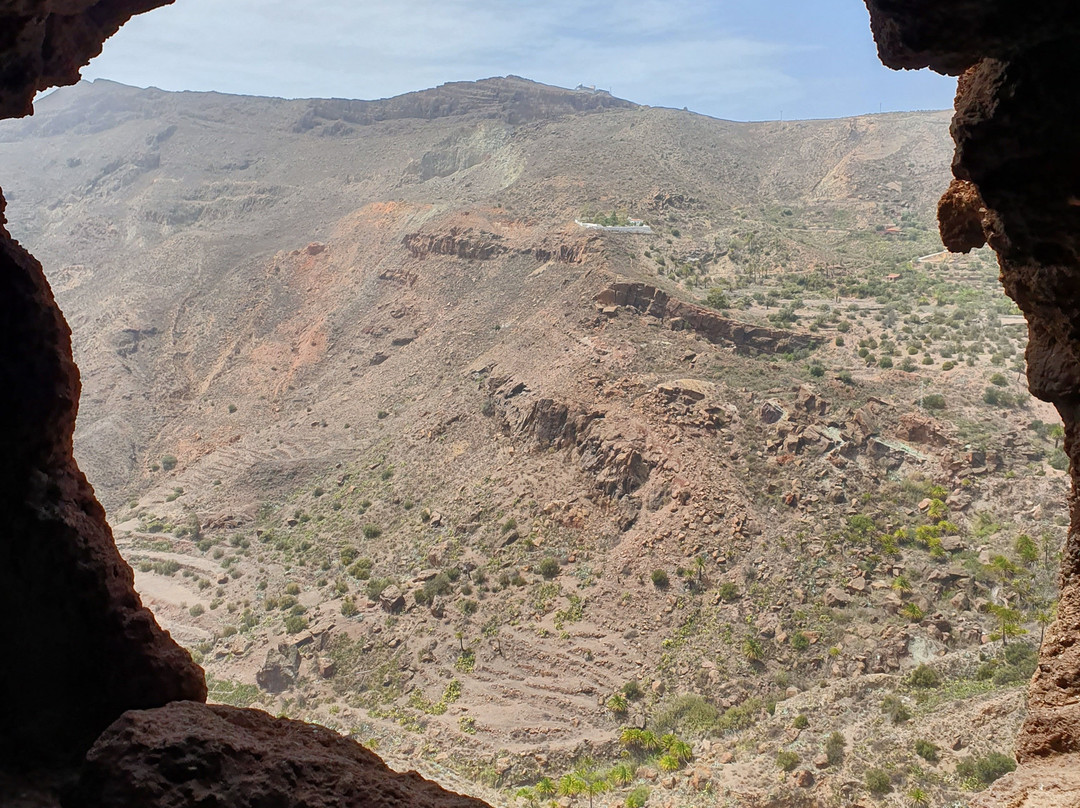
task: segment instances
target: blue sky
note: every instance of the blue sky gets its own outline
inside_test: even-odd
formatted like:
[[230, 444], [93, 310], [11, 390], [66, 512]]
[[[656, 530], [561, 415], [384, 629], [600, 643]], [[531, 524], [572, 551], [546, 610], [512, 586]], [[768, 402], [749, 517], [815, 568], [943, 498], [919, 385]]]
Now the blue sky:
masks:
[[590, 83], [638, 103], [681, 108], [734, 120], [823, 118], [883, 111], [949, 108], [956, 81], [926, 71], [894, 73], [878, 63], [861, 0], [711, 0], [641, 0], [624, 4], [555, 0], [528, 3], [521, 0], [307, 0], [178, 0], [175, 4], [135, 18], [117, 34], [84, 72], [84, 78], [106, 78], [140, 86], [290, 97], [381, 98], [453, 81], [513, 74], [564, 87]]

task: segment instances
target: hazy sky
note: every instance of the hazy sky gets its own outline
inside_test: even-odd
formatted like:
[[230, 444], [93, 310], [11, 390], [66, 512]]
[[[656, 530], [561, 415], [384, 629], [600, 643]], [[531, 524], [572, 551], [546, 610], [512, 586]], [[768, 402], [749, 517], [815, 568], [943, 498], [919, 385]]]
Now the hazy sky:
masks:
[[633, 0], [623, 3], [504, 0], [288, 0], [179, 0], [174, 4], [131, 20], [84, 72], [84, 78], [106, 78], [140, 86], [293, 97], [381, 98], [453, 81], [513, 74], [560, 86], [595, 85], [638, 103], [689, 109], [717, 117], [741, 120], [832, 117], [881, 111], [950, 108], [956, 81], [926, 71], [894, 73], [877, 62], [865, 8], [860, 0]]

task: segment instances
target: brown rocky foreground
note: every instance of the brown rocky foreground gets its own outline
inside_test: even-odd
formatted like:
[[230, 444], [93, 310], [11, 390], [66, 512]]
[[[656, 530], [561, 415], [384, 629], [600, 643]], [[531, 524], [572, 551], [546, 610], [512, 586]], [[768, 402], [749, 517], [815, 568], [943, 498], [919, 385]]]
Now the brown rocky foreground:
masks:
[[451, 793], [413, 773], [400, 775], [390, 770], [375, 753], [325, 728], [270, 716], [263, 711], [176, 701], [159, 709], [127, 712], [103, 733], [89, 752], [76, 797], [64, 805], [94, 808], [122, 805], [180, 808], [193, 805], [238, 808], [280, 806], [436, 806], [447, 808], [479, 808], [485, 803]]

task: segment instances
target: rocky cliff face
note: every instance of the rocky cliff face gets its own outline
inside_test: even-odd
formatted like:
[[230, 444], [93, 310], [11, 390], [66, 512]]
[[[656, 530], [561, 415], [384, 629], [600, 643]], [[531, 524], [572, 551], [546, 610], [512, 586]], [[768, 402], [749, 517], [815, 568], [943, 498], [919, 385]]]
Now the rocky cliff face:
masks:
[[[1061, 600], [1058, 619], [1048, 633], [1029, 695], [1029, 714], [1017, 743], [1017, 758], [1024, 763], [1080, 750], [1080, 499], [1080, 297], [1080, 134], [1072, 122], [1080, 95], [1076, 83], [1065, 78], [1076, 72], [1075, 40], [1080, 31], [1080, 17], [1073, 6], [1059, 1], [1022, 9], [1010, 3], [942, 2], [902, 3], [867, 0], [882, 61], [893, 68], [929, 68], [960, 76], [952, 131], [956, 145], [954, 171], [957, 181], [943, 200], [940, 213], [942, 235], [950, 249], [965, 251], [986, 241], [998, 254], [1004, 288], [1023, 310], [1029, 324], [1028, 377], [1031, 393], [1054, 404], [1064, 420], [1074, 486], [1070, 504], [1072, 522], [1061, 568]], [[1008, 805], [1024, 805], [1026, 797], [1013, 795]]]
[[[80, 390], [79, 374], [72, 357], [69, 329], [56, 304], [40, 264], [14, 241], [4, 226], [4, 200], [0, 197], [0, 450], [0, 504], [5, 532], [0, 544], [0, 608], [5, 616], [1, 637], [6, 647], [28, 651], [5, 665], [0, 692], [5, 707], [0, 726], [0, 803], [28, 805], [188, 805], [193, 804], [266, 805], [483, 805], [452, 795], [414, 775], [398, 776], [355, 742], [298, 722], [276, 720], [261, 712], [203, 706], [207, 691], [202, 671], [156, 622], [134, 591], [132, 571], [117, 552], [104, 511], [72, 456], [72, 440]], [[14, 1], [0, 4], [0, 118], [29, 114], [34, 91], [77, 81], [79, 69], [131, 15], [163, 4], [160, 0], [83, 2]], [[79, 761], [94, 743], [88, 764]]]
[[615, 283], [598, 295], [596, 301], [603, 311], [611, 313], [620, 306], [625, 306], [647, 315], [667, 321], [672, 330], [688, 330], [699, 334], [711, 342], [732, 345], [739, 353], [756, 354], [773, 354], [793, 352], [810, 348], [815, 342], [809, 335], [737, 322], [709, 309], [672, 298], [660, 289], [644, 283]]

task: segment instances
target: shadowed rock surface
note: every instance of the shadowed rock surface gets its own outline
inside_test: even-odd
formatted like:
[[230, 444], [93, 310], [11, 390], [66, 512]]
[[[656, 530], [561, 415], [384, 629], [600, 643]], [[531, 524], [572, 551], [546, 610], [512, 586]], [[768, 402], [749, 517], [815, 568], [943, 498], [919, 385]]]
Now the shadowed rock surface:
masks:
[[4, 31], [0, 59], [0, 118], [19, 117], [31, 114], [33, 96], [37, 91], [78, 81], [80, 68], [101, 52], [102, 43], [134, 15], [171, 3], [172, 0], [6, 0], [0, 4], [0, 30]]
[[90, 751], [77, 797], [67, 804], [81, 808], [103, 808], [121, 805], [181, 808], [194, 805], [236, 808], [322, 806], [431, 806], [435, 808], [482, 808], [483, 802], [453, 794], [411, 772], [401, 775], [391, 771], [375, 754], [356, 743], [322, 727], [273, 717], [261, 711], [178, 701], [160, 709], [126, 712], [105, 732]]
[[0, 199], [0, 338], [5, 350], [0, 365], [0, 443], [5, 461], [0, 469], [0, 506], [5, 517], [5, 537], [0, 546], [0, 606], [7, 617], [2, 636], [8, 648], [34, 649], [9, 659], [0, 678], [0, 695], [6, 706], [0, 750], [6, 765], [38, 765], [77, 759], [104, 727], [126, 709], [157, 706], [176, 699], [206, 699], [202, 672], [156, 623], [133, 589], [133, 572], [117, 552], [105, 514], [72, 457], [72, 440], [80, 383], [71, 355], [70, 333], [54, 301], [39, 263], [14, 242], [3, 227], [3, 203]]

